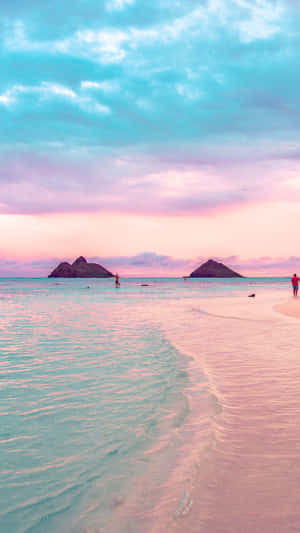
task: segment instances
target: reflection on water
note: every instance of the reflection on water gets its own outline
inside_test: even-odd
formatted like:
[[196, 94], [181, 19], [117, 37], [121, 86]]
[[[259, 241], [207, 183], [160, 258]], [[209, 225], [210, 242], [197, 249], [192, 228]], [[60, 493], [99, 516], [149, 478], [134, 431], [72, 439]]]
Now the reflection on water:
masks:
[[154, 322], [149, 311], [136, 313], [137, 301], [125, 299], [106, 282], [95, 284], [95, 289], [85, 290], [86, 280], [73, 280], [57, 285], [47, 280], [6, 280], [0, 283], [3, 299], [0, 303], [1, 313], [0, 407], [1, 417], [0, 439], [1, 461], [0, 516], [1, 531], [17, 533], [23, 531], [70, 531], [74, 528], [80, 530], [94, 522], [100, 527], [107, 519], [117, 502], [121, 503], [131, 478], [146, 470], [148, 448], [167, 431], [168, 418], [175, 418], [183, 410], [179, 402], [188, 379], [180, 374], [180, 364], [176, 352], [166, 340], [158, 324]]
[[193, 502], [186, 515], [174, 520], [167, 528], [155, 530], [172, 532], [185, 531], [192, 533], [230, 533], [234, 531], [246, 533], [300, 532], [300, 469], [299, 465], [300, 437], [299, 433], [300, 421], [300, 370], [299, 347], [300, 336], [299, 321], [280, 316], [272, 310], [272, 305], [280, 298], [280, 294], [269, 295], [265, 293], [262, 301], [250, 302], [242, 298], [229, 298], [218, 302], [214, 300], [205, 302], [207, 314], [194, 310], [193, 317], [193, 329], [188, 318], [188, 307], [182, 307], [182, 320], [179, 325], [168, 321], [169, 334], [178, 348], [197, 357], [209, 382], [210, 390], [214, 392], [222, 408], [214, 416], [212, 422], [213, 437], [210, 448], [201, 458], [198, 454], [199, 468], [190, 487], [189, 501]]
[[[232, 319], [213, 316], [216, 310], [207, 306], [207, 298], [218, 296], [220, 302], [229, 297], [245, 296], [250, 292], [286, 291], [286, 280], [147, 280], [148, 287], [142, 287], [143, 280], [122, 280], [121, 290], [115, 291], [111, 280], [61, 280], [58, 286], [54, 280], [0, 280], [1, 342], [0, 377], [0, 407], [1, 417], [0, 440], [1, 462], [0, 513], [1, 530], [6, 533], [33, 532], [81, 532], [130, 533], [146, 531], [146, 526], [156, 527], [153, 517], [163, 523], [162, 516], [189, 517], [195, 512], [190, 499], [191, 481], [203, 457], [208, 458], [202, 487], [218, 468], [220, 486], [207, 487], [201, 494], [203, 531], [249, 531], [230, 527], [230, 516], [225, 515], [231, 503], [226, 491], [232, 490], [230, 473], [235, 471], [251, 480], [253, 490], [257, 483], [283, 483], [273, 468], [272, 456], [281, 457], [287, 471], [292, 468], [291, 448], [296, 446], [292, 418], [286, 423], [285, 416], [297, 416], [297, 389], [298, 371], [293, 366], [297, 357], [290, 354], [298, 335], [288, 322], [268, 317], [255, 328], [255, 337], [249, 330], [250, 315], [236, 327]], [[257, 478], [258, 472], [263, 470], [262, 442], [265, 446], [269, 475], [268, 479]], [[235, 480], [234, 497], [241, 499], [243, 486]], [[204, 301], [208, 315], [198, 312], [198, 305]], [[291, 491], [295, 478], [290, 477], [284, 487]], [[263, 425], [267, 413], [271, 423]], [[287, 439], [283, 439], [282, 427], [287, 433]], [[210, 509], [216, 520], [211, 522]], [[222, 512], [226, 518], [222, 527]]]

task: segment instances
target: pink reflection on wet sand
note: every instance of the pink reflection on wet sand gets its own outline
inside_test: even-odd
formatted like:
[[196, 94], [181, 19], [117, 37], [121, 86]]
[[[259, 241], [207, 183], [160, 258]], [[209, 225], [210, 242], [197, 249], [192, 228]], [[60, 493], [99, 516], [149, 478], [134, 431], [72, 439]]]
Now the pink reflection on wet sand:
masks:
[[[246, 299], [214, 299], [200, 304], [210, 314], [203, 314], [195, 307], [178, 308], [176, 322], [170, 316], [167, 328], [170, 336], [177, 346], [194, 357], [204, 370], [212, 393], [216, 396], [219, 409], [211, 420], [212, 438], [210, 446], [204, 452], [196, 438], [193, 443], [194, 452], [198, 465], [197, 472], [188, 485], [187, 497], [178, 513], [173, 514], [166, 523], [154, 527], [152, 532], [221, 533], [283, 533], [300, 531], [300, 466], [299, 462], [300, 442], [300, 360], [299, 356], [300, 336], [300, 323], [294, 319], [290, 320], [275, 313], [271, 308], [277, 297], [266, 297], [250, 304]], [[172, 484], [180, 483], [180, 478], [175, 476]], [[187, 453], [191, 443], [186, 443]], [[178, 469], [178, 477], [183, 473]]]

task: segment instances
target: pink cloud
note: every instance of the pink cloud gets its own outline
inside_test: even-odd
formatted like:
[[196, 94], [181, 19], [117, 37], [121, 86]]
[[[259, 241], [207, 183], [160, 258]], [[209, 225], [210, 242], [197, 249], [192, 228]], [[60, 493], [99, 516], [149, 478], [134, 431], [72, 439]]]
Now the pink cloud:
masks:
[[55, 154], [35, 155], [28, 153], [10, 154], [2, 155], [0, 177], [0, 214], [88, 213], [97, 212], [170, 216], [189, 215], [203, 215], [207, 213], [270, 200], [275, 201], [279, 199], [294, 202], [300, 200], [300, 184], [298, 178], [300, 163], [293, 151], [291, 159], [284, 159], [288, 152], [282, 154], [282, 159], [278, 160], [278, 156], [255, 154], [255, 159], [250, 160], [246, 151], [231, 155], [231, 148], [227, 154], [215, 147], [214, 153], [211, 148], [205, 154], [202, 147], [197, 155], [193, 150], [185, 151], [183, 148], [172, 152], [149, 154], [122, 153], [112, 150], [101, 157], [78, 150], [78, 154], [67, 153], [63, 156]]

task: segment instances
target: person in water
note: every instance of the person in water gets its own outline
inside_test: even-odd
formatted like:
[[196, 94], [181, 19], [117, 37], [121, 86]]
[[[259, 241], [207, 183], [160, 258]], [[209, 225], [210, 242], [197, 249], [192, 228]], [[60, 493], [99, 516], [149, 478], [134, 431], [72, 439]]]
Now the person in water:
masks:
[[117, 288], [121, 287], [120, 286], [119, 276], [118, 273], [116, 273], [115, 278], [115, 287]]
[[295, 273], [291, 279], [291, 281], [293, 289], [293, 295], [297, 297], [299, 285], [299, 279], [300, 279]]

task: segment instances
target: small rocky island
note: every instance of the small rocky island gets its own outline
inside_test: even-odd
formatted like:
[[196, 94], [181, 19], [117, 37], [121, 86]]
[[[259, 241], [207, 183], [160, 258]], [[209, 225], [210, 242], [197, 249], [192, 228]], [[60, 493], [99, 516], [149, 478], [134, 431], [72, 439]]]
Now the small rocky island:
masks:
[[237, 277], [242, 278], [243, 276], [221, 263], [210, 259], [195, 270], [190, 274], [190, 277], [205, 278], [233, 278]]
[[67, 262], [62, 262], [50, 273], [48, 277], [50, 278], [54, 277], [55, 278], [107, 278], [114, 277], [114, 275], [102, 266], [96, 263], [88, 263], [86, 259], [82, 256], [80, 256], [71, 264]]

